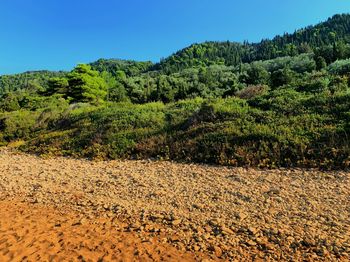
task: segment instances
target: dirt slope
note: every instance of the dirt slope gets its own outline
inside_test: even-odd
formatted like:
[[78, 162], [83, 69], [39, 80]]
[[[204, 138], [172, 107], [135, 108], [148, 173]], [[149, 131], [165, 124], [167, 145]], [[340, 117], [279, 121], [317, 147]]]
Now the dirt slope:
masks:
[[46, 259], [70, 258], [97, 261], [100, 257], [109, 262], [114, 257], [124, 261], [144, 259], [178, 261], [211, 259], [236, 260], [268, 259], [273, 260], [350, 260], [350, 174], [343, 172], [324, 172], [309, 170], [285, 170], [261, 171], [250, 169], [179, 164], [168, 162], [124, 161], [95, 162], [65, 158], [45, 159], [3, 150], [0, 153], [0, 249], [0, 262], [13, 257], [16, 261], [27, 255], [34, 261], [45, 253], [34, 250], [48, 250]]

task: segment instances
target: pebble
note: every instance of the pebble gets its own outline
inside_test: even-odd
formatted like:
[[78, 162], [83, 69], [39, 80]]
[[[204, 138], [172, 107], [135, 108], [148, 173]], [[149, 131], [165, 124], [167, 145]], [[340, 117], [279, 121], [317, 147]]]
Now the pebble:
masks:
[[179, 219], [172, 221], [172, 225], [175, 226], [176, 226], [180, 225], [182, 221]]

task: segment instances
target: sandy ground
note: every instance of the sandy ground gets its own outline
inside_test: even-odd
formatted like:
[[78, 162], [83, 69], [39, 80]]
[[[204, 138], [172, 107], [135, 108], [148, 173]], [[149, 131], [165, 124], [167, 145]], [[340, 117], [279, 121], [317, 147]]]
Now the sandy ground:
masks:
[[23, 258], [33, 261], [42, 260], [65, 261], [69, 259], [80, 261], [109, 261], [113, 260], [128, 261], [152, 260], [159, 261], [197, 261], [224, 260], [249, 261], [253, 260], [288, 261], [350, 261], [350, 174], [345, 172], [324, 172], [313, 170], [285, 170], [262, 171], [251, 169], [222, 167], [164, 162], [138, 161], [119, 161], [97, 162], [64, 158], [44, 159], [35, 156], [22, 154], [3, 149], [0, 153], [0, 261], [19, 261]]
[[0, 261], [193, 261], [200, 259], [200, 256], [196, 256], [188, 252], [182, 252], [168, 244], [162, 243], [160, 238], [147, 236], [141, 237], [136, 233], [132, 232], [120, 232], [120, 224], [115, 221], [112, 224], [110, 219], [104, 218], [84, 221], [79, 214], [73, 212], [63, 213], [51, 208], [7, 201], [0, 201], [0, 208], [1, 212], [0, 221]]

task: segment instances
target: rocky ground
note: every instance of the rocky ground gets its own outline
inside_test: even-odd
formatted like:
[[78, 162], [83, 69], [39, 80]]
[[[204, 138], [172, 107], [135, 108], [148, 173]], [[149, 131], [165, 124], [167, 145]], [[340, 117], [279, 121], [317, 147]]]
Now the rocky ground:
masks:
[[[35, 156], [22, 154], [3, 149], [0, 154], [0, 260], [21, 259], [23, 254], [19, 255], [14, 251], [28, 246], [23, 239], [30, 236], [32, 245], [39, 248], [47, 231], [56, 236], [51, 244], [57, 247], [46, 250], [46, 260], [67, 258], [96, 261], [101, 258], [107, 261], [118, 258], [123, 261], [156, 260], [174, 261], [201, 260], [226, 260], [249, 261], [254, 260], [303, 261], [350, 261], [350, 174], [345, 172], [323, 172], [315, 170], [285, 169], [269, 171], [165, 162], [139, 161], [119, 161], [97, 162], [65, 158], [43, 159]], [[24, 251], [26, 259], [37, 261], [38, 251], [33, 253]], [[23, 233], [19, 232], [25, 225], [30, 228]], [[75, 235], [71, 233], [73, 229], [79, 232]], [[78, 252], [80, 247], [85, 253]], [[95, 240], [89, 242], [85, 238]], [[41, 221], [42, 227], [36, 221]], [[26, 219], [32, 222], [25, 223]]]

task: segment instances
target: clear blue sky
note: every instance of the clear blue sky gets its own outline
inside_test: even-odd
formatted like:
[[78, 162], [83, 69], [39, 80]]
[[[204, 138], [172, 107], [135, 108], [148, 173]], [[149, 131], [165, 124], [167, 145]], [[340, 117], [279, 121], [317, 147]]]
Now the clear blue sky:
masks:
[[115, 58], [158, 61], [161, 57], [165, 57], [178, 50], [196, 42], [202, 42], [208, 40], [259, 41], [263, 38], [269, 38], [285, 32], [292, 32], [296, 29], [322, 21], [337, 13], [350, 13], [350, 0], [344, 0], [123, 0], [0, 0], [0, 74], [14, 73], [30, 70], [46, 69], [53, 70], [70, 70], [78, 63], [90, 62], [100, 58]]

